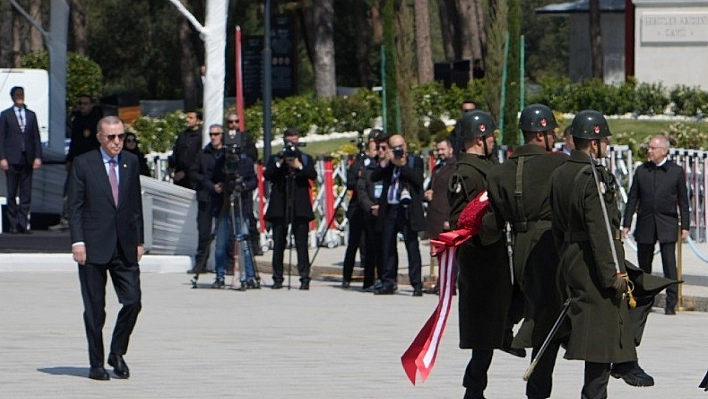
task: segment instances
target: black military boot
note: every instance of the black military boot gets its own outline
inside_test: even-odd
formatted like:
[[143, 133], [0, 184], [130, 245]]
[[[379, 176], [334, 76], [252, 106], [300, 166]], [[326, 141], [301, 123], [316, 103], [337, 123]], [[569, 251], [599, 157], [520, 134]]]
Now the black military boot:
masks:
[[624, 380], [624, 382], [631, 386], [642, 387], [654, 386], [654, 379], [644, 371], [638, 364], [638, 362], [626, 362], [624, 363], [619, 363], [613, 364], [611, 371], [611, 376], [618, 379], [620, 378]]

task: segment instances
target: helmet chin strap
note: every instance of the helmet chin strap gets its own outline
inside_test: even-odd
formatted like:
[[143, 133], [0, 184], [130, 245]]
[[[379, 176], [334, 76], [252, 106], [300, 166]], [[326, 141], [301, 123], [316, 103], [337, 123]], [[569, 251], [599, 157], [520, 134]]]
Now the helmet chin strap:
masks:
[[545, 144], [545, 148], [547, 152], [551, 152], [552, 150], [552, 149], [549, 143], [548, 138], [548, 133], [546, 130], [543, 135]]
[[598, 160], [598, 162], [601, 158], [601, 139], [597, 139], [595, 140], [594, 140], [597, 146], [596, 156], [596, 160]]

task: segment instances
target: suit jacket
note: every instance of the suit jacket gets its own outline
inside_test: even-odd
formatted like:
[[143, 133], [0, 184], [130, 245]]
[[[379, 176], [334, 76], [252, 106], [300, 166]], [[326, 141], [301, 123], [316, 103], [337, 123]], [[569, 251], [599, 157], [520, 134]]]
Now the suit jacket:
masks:
[[[398, 187], [407, 187], [411, 196], [411, 202], [408, 206], [409, 211], [408, 215], [412, 231], [422, 231], [426, 229], [426, 223], [422, 204], [423, 190], [423, 162], [420, 157], [412, 156], [413, 165], [409, 165], [411, 161], [409, 156], [407, 165], [399, 168], [400, 173], [399, 178], [401, 183]], [[383, 230], [383, 221], [385, 220], [387, 211], [387, 197], [391, 181], [395, 166], [391, 162], [385, 167], [378, 167], [372, 172], [371, 179], [374, 182], [381, 181], [382, 185], [382, 191], [379, 200], [380, 205], [377, 226], [378, 230]]]
[[456, 158], [452, 157], [443, 164], [437, 164], [433, 170], [429, 186], [428, 188], [433, 190], [433, 196], [427, 207], [427, 220], [428, 234], [430, 238], [437, 238], [442, 231], [444, 223], [449, 220], [450, 208], [449, 202], [447, 196], [449, 181], [457, 166]]
[[346, 214], [347, 218], [352, 218], [360, 211], [359, 202], [359, 196], [357, 190], [357, 185], [358, 181], [361, 177], [363, 170], [372, 161], [368, 158], [364, 156], [357, 156], [347, 170], [347, 190], [352, 190], [352, 195], [349, 202]]
[[[313, 220], [314, 216], [310, 194], [310, 180], [315, 180], [317, 177], [317, 173], [314, 167], [314, 161], [312, 157], [300, 151], [299, 159], [303, 164], [303, 169], [299, 170], [293, 170], [287, 166], [284, 161], [280, 168], [276, 166], [277, 155], [271, 156], [267, 164], [264, 174], [265, 179], [272, 183], [268, 207], [265, 216], [266, 221], [272, 221], [278, 219], [282, 219], [286, 217], [286, 201], [292, 201], [293, 205], [293, 217]], [[292, 199], [287, 195], [286, 190], [287, 182], [289, 173], [292, 173], [294, 184]]]
[[682, 229], [690, 229], [690, 223], [688, 197], [684, 169], [668, 159], [662, 167], [657, 167], [651, 162], [646, 162], [636, 169], [634, 179], [629, 194], [623, 221], [623, 227], [630, 227], [633, 215], [637, 211], [637, 221], [634, 236], [638, 243], [653, 244], [657, 236], [660, 243], [669, 243], [678, 241], [678, 218], [680, 213]]
[[137, 246], [143, 243], [143, 218], [142, 209], [139, 160], [135, 155], [127, 151], [122, 151], [118, 156], [119, 180], [119, 204], [115, 205], [107, 172], [100, 150], [94, 150], [74, 158], [69, 180], [68, 205], [69, 227], [72, 243], [85, 242], [88, 263], [105, 264], [109, 262], [119, 244], [128, 262], [137, 264]]
[[31, 163], [34, 159], [41, 158], [41, 144], [37, 119], [36, 114], [25, 107], [24, 111], [26, 120], [24, 133], [20, 128], [19, 122], [13, 106], [0, 113], [0, 159], [7, 159], [8, 164], [18, 164], [23, 159], [21, 158], [23, 143], [27, 159]]

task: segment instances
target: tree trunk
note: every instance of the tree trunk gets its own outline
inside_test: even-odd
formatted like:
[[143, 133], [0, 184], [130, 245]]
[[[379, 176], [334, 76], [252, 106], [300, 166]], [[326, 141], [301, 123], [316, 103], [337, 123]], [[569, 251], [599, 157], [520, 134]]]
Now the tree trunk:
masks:
[[396, 77], [398, 89], [398, 106], [397, 131], [404, 136], [410, 148], [415, 148], [418, 142], [417, 133], [417, 121], [414, 115], [412, 84], [415, 80], [415, 37], [414, 24], [415, 16], [412, 15], [411, 8], [411, 3], [403, 0], [397, 13], [396, 34]]
[[[185, 108], [188, 111], [196, 108], [201, 104], [202, 100], [197, 98], [197, 94], [195, 78], [195, 68], [192, 62], [192, 58], [194, 53], [192, 38], [191, 26], [185, 17], [179, 17], [179, 39], [181, 46], [180, 70]], [[183, 5], [187, 6], [188, 0], [179, 0]]]
[[475, 2], [468, 0], [457, 0], [457, 6], [460, 22], [461, 50], [461, 58], [472, 62], [474, 59], [481, 58], [480, 29]]
[[483, 0], [474, 0], [477, 19], [477, 24], [479, 31], [479, 36], [480, 56], [476, 58], [484, 59], [486, 51], [487, 42], [486, 25], [486, 21]]
[[398, 94], [396, 74], [397, 64], [395, 46], [395, 36], [396, 32], [395, 23], [395, 0], [383, 0], [383, 9], [382, 13], [383, 23], [383, 40], [385, 60], [384, 81], [386, 92], [385, 104], [386, 116], [383, 129], [389, 133], [399, 133], [397, 126], [398, 114]]
[[[29, 48], [30, 52], [39, 52], [44, 50], [44, 43], [42, 33], [33, 26], [27, 22], [28, 26], [30, 30], [30, 43]], [[44, 28], [43, 23], [43, 17], [41, 9], [42, 0], [31, 0], [29, 4], [29, 13], [33, 20], [40, 26]]]
[[589, 25], [591, 45], [592, 67], [592, 74], [593, 78], [603, 79], [603, 69], [604, 61], [601, 28], [601, 20], [599, 0], [589, 0]]
[[88, 54], [88, 44], [87, 21], [85, 8], [82, 0], [69, 0], [70, 10], [70, 24], [69, 47], [72, 51], [85, 56]]
[[0, 24], [0, 37], [4, 38], [4, 40], [0, 40], [0, 67], [7, 67], [11, 66], [12, 57], [13, 31], [13, 16], [12, 7], [9, 2], [0, 2], [0, 20], [10, 22]]
[[500, 93], [502, 81], [502, 72], [504, 57], [505, 36], [507, 31], [508, 23], [508, 5], [506, 0], [498, 0], [490, 2], [487, 29], [487, 36], [488, 40], [487, 44], [485, 84], [484, 96], [490, 113], [498, 120], [501, 108], [500, 99]]
[[358, 32], [356, 36], [356, 56], [358, 79], [359, 85], [363, 87], [371, 87], [371, 67], [369, 59], [369, 54], [371, 50], [371, 41], [372, 37], [367, 14], [368, 8], [364, 0], [357, 0], [358, 4], [355, 8], [356, 15], [355, 26]]
[[312, 60], [315, 82], [315, 90], [317, 97], [332, 97], [336, 95], [336, 78], [334, 42], [334, 15], [333, 0], [314, 0], [311, 7], [307, 8], [303, 11], [306, 23], [305, 27], [305, 34], [309, 43], [311, 51], [310, 58]]
[[23, 32], [22, 25], [22, 19], [24, 19], [17, 11], [13, 12], [12, 25], [12, 66], [16, 68], [20, 67], [21, 63], [22, 45]]
[[429, 7], [428, 0], [415, 0], [415, 37], [418, 72], [418, 82], [425, 83], [433, 81], [433, 69], [430, 26]]
[[458, 16], [455, 4], [455, 0], [438, 0], [440, 21], [444, 48], [446, 60], [450, 62], [459, 59], [461, 55], [460, 46], [459, 23]]
[[371, 20], [372, 41], [373, 47], [379, 47], [383, 43], [384, 37], [384, 31], [382, 17], [380, 10], [381, 4], [375, 4], [369, 8]]

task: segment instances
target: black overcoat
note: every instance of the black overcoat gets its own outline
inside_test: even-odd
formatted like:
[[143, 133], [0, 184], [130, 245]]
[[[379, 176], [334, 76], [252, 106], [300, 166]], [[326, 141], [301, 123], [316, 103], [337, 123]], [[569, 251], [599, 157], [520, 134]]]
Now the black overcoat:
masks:
[[[458, 248], [457, 257], [459, 300], [460, 349], [493, 349], [502, 347], [507, 318], [512, 296], [511, 274], [503, 234], [482, 228], [489, 236], [483, 241], [491, 243], [486, 246], [478, 235], [472, 238]], [[467, 203], [486, 189], [486, 175], [495, 163], [485, 158], [475, 155], [462, 153], [459, 157], [456, 170], [451, 179], [448, 194], [450, 205], [450, 220], [451, 228], [456, 228], [459, 216]], [[494, 222], [491, 218], [493, 230]]]
[[654, 244], [657, 238], [660, 243], [667, 243], [678, 242], [678, 220], [680, 215], [682, 229], [688, 230], [690, 226], [689, 207], [685, 174], [684, 169], [668, 159], [662, 166], [658, 167], [653, 162], [646, 162], [637, 168], [628, 197], [622, 226], [629, 228], [635, 211], [637, 212], [637, 219], [634, 237], [638, 243], [647, 244]]

